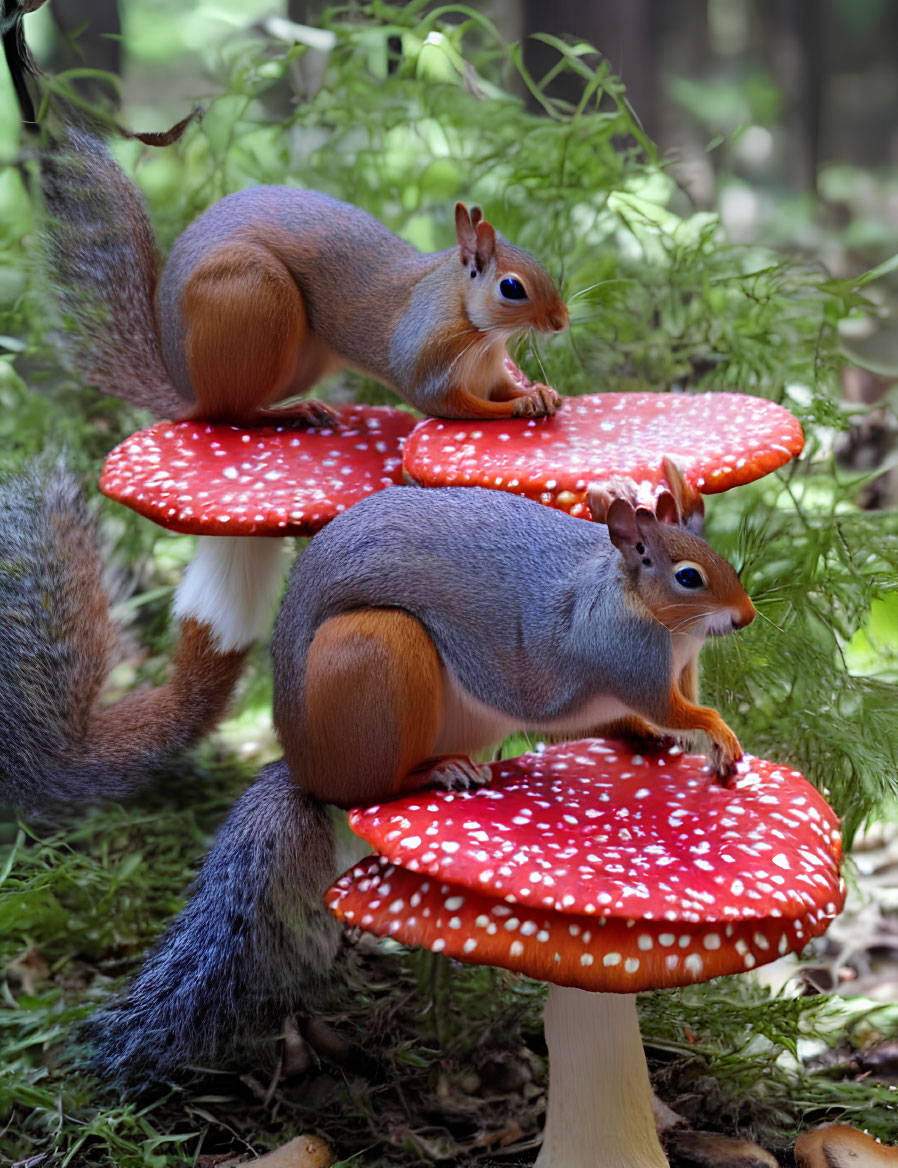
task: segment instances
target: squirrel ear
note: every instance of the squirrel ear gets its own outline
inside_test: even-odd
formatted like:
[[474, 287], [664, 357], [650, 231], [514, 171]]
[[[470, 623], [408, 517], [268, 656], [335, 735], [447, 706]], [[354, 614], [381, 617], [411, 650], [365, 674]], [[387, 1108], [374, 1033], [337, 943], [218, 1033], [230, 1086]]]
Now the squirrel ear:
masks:
[[470, 210], [470, 218], [472, 225], [476, 228], [478, 224], [484, 217], [483, 210], [479, 205], [475, 205]]
[[631, 503], [621, 498], [614, 498], [608, 507], [605, 520], [612, 543], [622, 554], [626, 565], [631, 568], [638, 567], [643, 553], [637, 550], [637, 545], [642, 546], [640, 534], [636, 522], [636, 513]]
[[660, 526], [655, 514], [643, 506], [635, 509], [630, 503], [622, 499], [615, 499], [609, 507], [607, 518], [609, 534], [613, 543], [621, 553], [628, 568], [652, 567], [653, 557], [663, 553], [665, 547], [661, 541]]
[[607, 514], [614, 497], [606, 490], [600, 487], [592, 487], [587, 491], [586, 502], [593, 521], [602, 524], [607, 523]]
[[703, 498], [698, 490], [688, 482], [679, 467], [669, 456], [665, 456], [662, 463], [665, 476], [679, 512], [679, 525], [691, 533], [699, 536], [703, 536], [705, 508]]
[[680, 526], [681, 520], [679, 509], [673, 495], [669, 491], [664, 491], [659, 495], [655, 505], [655, 515], [658, 521], [673, 526]]
[[481, 219], [476, 225], [476, 238], [477, 242], [476, 257], [478, 267], [481, 271], [494, 259], [497, 249], [497, 239], [495, 229], [487, 220]]
[[455, 218], [456, 236], [461, 255], [461, 261], [464, 266], [468, 266], [475, 262], [477, 251], [477, 237], [475, 231], [475, 226], [465, 204], [457, 202], [455, 206]]

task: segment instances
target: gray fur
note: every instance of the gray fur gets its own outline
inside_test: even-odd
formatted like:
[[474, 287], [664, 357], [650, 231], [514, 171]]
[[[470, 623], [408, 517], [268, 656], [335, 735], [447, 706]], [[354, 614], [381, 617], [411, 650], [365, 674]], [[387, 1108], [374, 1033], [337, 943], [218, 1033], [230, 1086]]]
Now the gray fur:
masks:
[[[227, 248], [229, 240], [258, 243], [282, 261], [300, 288], [310, 328], [348, 363], [366, 371], [388, 385], [396, 386], [401, 380], [389, 357], [388, 343], [394, 317], [408, 301], [416, 281], [457, 251], [423, 255], [408, 242], [401, 240], [366, 211], [315, 191], [271, 185], [247, 189], [227, 196], [209, 208], [182, 233], [174, 243], [160, 279], [158, 297], [164, 359], [182, 395], [193, 397], [187, 370], [180, 302], [184, 287], [198, 265], [210, 254]], [[417, 332], [418, 347], [424, 333]]]
[[155, 238], [140, 195], [99, 138], [84, 130], [71, 128], [41, 151], [41, 185], [48, 212], [45, 246], [47, 261], [67, 329], [59, 334], [61, 346], [80, 374], [91, 384], [107, 393], [149, 410], [157, 417], [174, 416], [184, 408], [163, 366], [152, 302], [158, 264]]
[[233, 808], [198, 876], [190, 901], [167, 930], [123, 997], [91, 1018], [81, 1034], [92, 1046], [92, 1065], [101, 1076], [131, 1089], [170, 1078], [182, 1079], [187, 1068], [225, 1065], [270, 1041], [289, 1013], [317, 1007], [325, 996], [341, 930], [321, 901], [335, 874], [336, 862], [329, 808], [300, 792], [283, 760], [269, 765]]
[[[132, 691], [117, 707], [121, 723], [109, 731], [109, 709], [98, 701], [119, 651], [119, 629], [110, 617], [105, 567], [101, 555], [96, 522], [88, 510], [75, 479], [59, 461], [43, 460], [0, 482], [0, 720], [0, 797], [30, 814], [52, 815], [64, 805], [81, 807], [108, 799], [120, 799], [148, 785], [170, 759], [193, 744], [212, 722], [200, 685], [196, 686], [179, 722], [157, 732], [143, 715], [140, 733], [128, 724], [129, 709], [137, 711], [141, 702], [166, 693], [166, 687]], [[100, 711], [107, 716], [105, 730], [97, 731]]]
[[[270, 1037], [290, 1011], [315, 1006], [327, 985], [341, 930], [322, 904], [323, 893], [339, 873], [329, 808], [300, 792], [283, 762], [269, 766], [233, 809], [199, 875], [193, 897], [162, 938], [124, 998], [92, 1017], [83, 1034], [93, 1045], [96, 1070], [124, 1086], [145, 1086], [202, 1063], [219, 1065]], [[109, 797], [120, 798], [151, 780], [155, 766], [188, 743], [191, 733], [186, 717], [183, 743], [176, 730], [153, 749], [137, 746], [128, 735], [126, 714], [120, 743], [105, 755], [90, 733], [90, 717], [115, 654], [118, 633], [109, 616], [95, 522], [71, 473], [45, 459], [0, 484], [0, 797], [43, 815], [63, 804], [85, 805]], [[98, 596], [99, 603], [86, 614], [85, 596]]]
[[85, 550], [84, 572], [80, 583], [104, 592], [103, 569], [98, 549], [96, 523], [88, 511], [75, 478], [59, 464], [45, 460], [0, 483], [0, 670], [0, 797], [31, 811], [60, 802], [86, 803], [136, 787], [130, 776], [112, 773], [80, 755], [79, 738], [112, 660], [116, 637], [111, 624], [96, 629], [92, 641], [94, 660], [85, 660], [82, 650], [82, 587], [74, 585], [67, 546], [74, 538]]
[[597, 695], [610, 694], [650, 718], [665, 708], [671, 677], [671, 635], [641, 605], [605, 527], [571, 517], [516, 495], [485, 489], [393, 487], [356, 504], [321, 531], [297, 563], [277, 621], [272, 644], [276, 692], [300, 693], [308, 648], [319, 624], [342, 611], [371, 606], [401, 608], [418, 618], [430, 634], [443, 661], [471, 695], [526, 727], [573, 715]]

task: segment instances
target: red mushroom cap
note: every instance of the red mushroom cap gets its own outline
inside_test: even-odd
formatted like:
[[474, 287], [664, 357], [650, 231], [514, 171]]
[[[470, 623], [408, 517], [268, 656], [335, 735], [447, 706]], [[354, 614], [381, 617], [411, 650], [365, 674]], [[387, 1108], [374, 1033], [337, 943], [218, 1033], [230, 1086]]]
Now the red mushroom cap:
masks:
[[494, 765], [491, 786], [471, 792], [420, 792], [392, 803], [351, 812], [352, 829], [381, 851], [338, 881], [327, 897], [332, 909], [347, 922], [467, 961], [505, 966], [564, 985], [621, 992], [683, 984], [748, 969], [796, 949], [824, 931], [845, 900], [839, 874], [841, 847], [837, 820], [823, 798], [796, 772], [746, 755], [729, 787], [720, 786], [699, 756], [664, 754], [642, 758], [617, 741], [583, 740]]
[[804, 445], [800, 423], [785, 408], [764, 399], [732, 393], [677, 394], [621, 393], [589, 395], [566, 399], [561, 410], [551, 418], [483, 423], [429, 419], [419, 423], [404, 446], [404, 468], [411, 479], [423, 486], [480, 486], [519, 493], [574, 515], [588, 517], [585, 499], [588, 488], [614, 475], [630, 478], [639, 501], [650, 506], [664, 481], [662, 462], [669, 455], [693, 487], [707, 495], [755, 480], [799, 455]]
[[402, 482], [401, 444], [415, 423], [411, 414], [386, 407], [351, 405], [340, 410], [340, 428], [299, 429], [282, 425], [247, 428], [198, 421], [162, 422], [129, 437], [108, 455], [100, 483], [102, 492], [166, 528], [185, 533], [205, 535], [312, 535], [339, 513], [368, 494]]

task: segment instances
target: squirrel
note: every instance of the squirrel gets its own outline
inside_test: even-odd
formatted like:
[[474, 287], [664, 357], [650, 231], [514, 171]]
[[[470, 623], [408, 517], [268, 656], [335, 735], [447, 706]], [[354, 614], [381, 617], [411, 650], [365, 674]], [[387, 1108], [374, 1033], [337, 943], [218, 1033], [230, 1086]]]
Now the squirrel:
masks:
[[[550, 334], [567, 328], [569, 312], [551, 277], [531, 254], [501, 238], [478, 207], [455, 206], [455, 248], [424, 255], [360, 208], [317, 192], [284, 186], [259, 186], [230, 194], [206, 210], [176, 240], [160, 273], [155, 238], [141, 195], [96, 134], [76, 126], [51, 137], [39, 151], [41, 185], [48, 212], [46, 257], [63, 314], [75, 324], [75, 334], [61, 339], [78, 371], [99, 389], [172, 420], [191, 418], [242, 425], [282, 421], [333, 423], [334, 411], [312, 400], [277, 409], [272, 404], [309, 391], [322, 377], [348, 366], [376, 379], [424, 414], [460, 420], [554, 415], [562, 400], [552, 387], [530, 381], [508, 356], [507, 343], [531, 329]], [[38, 130], [27, 82], [40, 76], [21, 35], [22, 6], [4, 17], [4, 47], [26, 129]]]
[[597, 489], [589, 497], [595, 523], [565, 515], [522, 497], [478, 488], [422, 488], [402, 485], [374, 494], [337, 517], [312, 540], [293, 569], [272, 638], [275, 725], [285, 757], [266, 768], [233, 808], [202, 868], [192, 897], [120, 998], [94, 1016], [87, 1029], [96, 1070], [126, 1087], [185, 1074], [185, 1067], [226, 1063], [259, 1036], [270, 1036], [291, 1011], [315, 1009], [333, 980], [341, 932], [322, 908], [323, 893], [360, 854], [338, 838], [339, 808], [382, 801], [429, 784], [466, 786], [487, 781], [489, 769], [469, 757], [519, 729], [576, 736], [619, 716], [634, 717], [645, 734], [704, 732], [717, 774], [727, 775], [742, 752], [736, 737], [717, 712], [688, 700], [677, 684], [707, 638], [747, 626], [756, 614], [732, 567], [700, 538], [672, 521], [678, 509], [671, 495], [662, 495], [656, 514]]

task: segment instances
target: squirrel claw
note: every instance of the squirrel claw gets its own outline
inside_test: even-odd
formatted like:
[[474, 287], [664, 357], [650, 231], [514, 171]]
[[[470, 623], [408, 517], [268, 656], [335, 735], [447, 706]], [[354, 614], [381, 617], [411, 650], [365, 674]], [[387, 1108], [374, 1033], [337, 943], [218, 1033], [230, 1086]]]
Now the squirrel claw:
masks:
[[531, 417], [550, 416], [554, 415], [562, 403], [561, 396], [550, 386], [540, 383], [534, 383], [528, 392], [514, 399], [513, 416], [524, 417]]
[[255, 420], [262, 424], [273, 425], [281, 424], [293, 428], [336, 428], [342, 423], [339, 412], [327, 404], [316, 399], [307, 399], [283, 408], [263, 408], [258, 411]]
[[708, 760], [715, 777], [725, 786], [729, 785], [729, 781], [735, 775], [737, 762], [742, 758], [743, 752], [738, 741], [734, 736], [731, 743], [715, 742], [708, 756]]
[[486, 764], [479, 764], [464, 756], [456, 756], [440, 760], [427, 770], [427, 777], [429, 784], [449, 790], [457, 789], [466, 790], [482, 786], [488, 783], [492, 776], [491, 768]]

